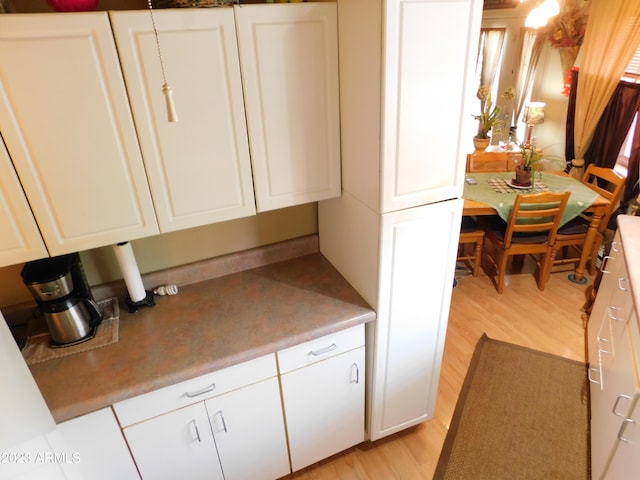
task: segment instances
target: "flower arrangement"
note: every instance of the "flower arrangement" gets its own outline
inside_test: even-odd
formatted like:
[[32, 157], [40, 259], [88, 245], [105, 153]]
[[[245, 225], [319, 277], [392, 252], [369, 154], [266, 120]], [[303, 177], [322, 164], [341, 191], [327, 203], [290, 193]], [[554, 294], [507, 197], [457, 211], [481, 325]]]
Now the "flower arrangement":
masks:
[[522, 165], [527, 169], [533, 169], [541, 161], [544, 156], [544, 150], [534, 145], [527, 146], [523, 142], [518, 145], [522, 156]]
[[[503, 120], [501, 114], [503, 109], [498, 105], [493, 103], [489, 89], [486, 85], [481, 85], [478, 90], [476, 96], [480, 100], [481, 108], [481, 114], [472, 116], [479, 122], [476, 138], [489, 139], [489, 132], [493, 130], [494, 133], [499, 133], [503, 124]], [[506, 100], [513, 100], [515, 96], [515, 89], [512, 87], [502, 93], [502, 98]]]
[[559, 48], [568, 47], [579, 47], [583, 42], [585, 33], [588, 15], [586, 14], [584, 9], [578, 6], [577, 0], [564, 0], [561, 7], [560, 13], [556, 16], [551, 18], [545, 29], [546, 37], [553, 47]]

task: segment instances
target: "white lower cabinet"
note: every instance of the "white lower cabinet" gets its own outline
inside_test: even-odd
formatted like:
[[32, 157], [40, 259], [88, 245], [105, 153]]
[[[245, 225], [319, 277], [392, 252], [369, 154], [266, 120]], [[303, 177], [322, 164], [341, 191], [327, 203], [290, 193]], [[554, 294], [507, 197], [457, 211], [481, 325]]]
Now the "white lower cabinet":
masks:
[[285, 432], [274, 354], [263, 357], [155, 391], [113, 405], [143, 480], [172, 480], [176, 478], [226, 480], [242, 479], [269, 480], [288, 474], [289, 467]]
[[50, 435], [49, 441], [57, 452], [64, 471], [69, 479], [76, 478], [96, 480], [140, 480], [140, 477], [111, 408], [108, 407], [70, 420], [57, 425], [57, 430]]
[[292, 348], [278, 353], [283, 399], [289, 442], [292, 470], [296, 471], [309, 465], [364, 441], [364, 401], [365, 367], [364, 326], [360, 325]]
[[365, 326], [359, 325], [263, 357], [167, 387], [118, 403], [113, 406], [138, 469], [143, 480], [172, 480], [176, 478], [226, 480], [274, 480], [365, 441]]
[[225, 480], [262, 479], [269, 480], [281, 477], [290, 473], [289, 464], [278, 382], [276, 378], [271, 378], [255, 384], [211, 399], [205, 402]]
[[[637, 479], [640, 468], [640, 334], [636, 307], [634, 303], [629, 274], [634, 266], [626, 259], [619, 229], [610, 251], [602, 266], [603, 278], [589, 319], [588, 332], [591, 425], [591, 464], [592, 478], [615, 480]], [[634, 243], [637, 238], [628, 238]]]
[[202, 402], [174, 411], [124, 429], [125, 435], [143, 480], [187, 478], [194, 480], [201, 479], [224, 480], [213, 437], [209, 426], [207, 412]]

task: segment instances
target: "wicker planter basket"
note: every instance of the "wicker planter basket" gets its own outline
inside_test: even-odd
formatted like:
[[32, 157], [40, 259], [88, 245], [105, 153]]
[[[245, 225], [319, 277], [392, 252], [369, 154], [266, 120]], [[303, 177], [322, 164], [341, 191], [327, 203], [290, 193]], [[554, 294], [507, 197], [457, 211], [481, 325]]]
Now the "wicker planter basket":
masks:
[[176, 8], [199, 7], [213, 7], [228, 6], [240, 3], [240, 0], [152, 0], [152, 4], [153, 8]]

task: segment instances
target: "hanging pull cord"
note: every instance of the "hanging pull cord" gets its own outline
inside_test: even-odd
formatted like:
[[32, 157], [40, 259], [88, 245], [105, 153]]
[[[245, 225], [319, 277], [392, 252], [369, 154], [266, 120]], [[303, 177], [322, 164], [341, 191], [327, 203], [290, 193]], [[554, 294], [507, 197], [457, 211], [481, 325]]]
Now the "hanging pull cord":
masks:
[[148, 0], [148, 5], [154, 33], [158, 55], [162, 73], [163, 81], [162, 92], [165, 98], [168, 120], [170, 122], [179, 122], [172, 95], [172, 90], [166, 79], [164, 64], [161, 52], [157, 29], [153, 12], [152, 0]]

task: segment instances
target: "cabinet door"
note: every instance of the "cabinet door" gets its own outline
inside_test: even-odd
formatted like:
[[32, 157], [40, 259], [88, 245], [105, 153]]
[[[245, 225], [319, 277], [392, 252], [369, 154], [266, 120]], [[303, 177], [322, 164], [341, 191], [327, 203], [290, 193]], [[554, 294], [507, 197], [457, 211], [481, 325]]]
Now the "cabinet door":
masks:
[[129, 11], [110, 12], [111, 19], [146, 167], [160, 229], [165, 232], [247, 216], [255, 213], [255, 205], [234, 20], [232, 9], [174, 9], [153, 11], [167, 80], [171, 87], [179, 122], [168, 123], [164, 96], [162, 92], [163, 75], [151, 21], [148, 11], [133, 12]]
[[3, 143], [0, 138], [0, 226], [0, 266], [10, 265], [46, 257], [48, 254], [15, 170]]
[[371, 399], [371, 438], [376, 439], [433, 417], [434, 413], [455, 270], [456, 242], [460, 229], [462, 200], [454, 200], [383, 215], [381, 229], [378, 319], [375, 323], [375, 360]]
[[365, 348], [361, 347], [282, 375], [281, 380], [292, 466], [293, 472], [364, 441], [364, 420]]
[[225, 480], [261, 479], [268, 480], [279, 478], [290, 473], [286, 440], [280, 395], [277, 378], [272, 378], [210, 399], [205, 402], [224, 474]]
[[299, 3], [294, 5], [245, 5], [234, 7], [236, 19], [256, 197], [258, 212], [340, 196], [339, 101], [338, 88], [336, 3], [323, 3], [304, 4]]
[[0, 15], [0, 129], [50, 254], [55, 255], [102, 246], [158, 233], [153, 207], [110, 26], [106, 12], [72, 14], [22, 14]]
[[614, 293], [618, 288], [618, 275], [624, 265], [624, 256], [619, 234], [617, 234], [611, 245], [610, 251], [601, 266], [603, 275], [593, 307], [590, 315], [587, 329], [588, 333], [588, 346], [590, 366], [590, 370], [594, 376], [591, 377], [592, 381], [600, 383], [598, 371], [600, 370], [600, 359], [602, 359], [602, 344], [601, 335], [604, 321], [609, 321], [611, 312], [609, 310]]
[[627, 419], [621, 422], [617, 435], [618, 441], [615, 447], [615, 450], [605, 476], [603, 478], [607, 480], [636, 480], [640, 471], [640, 402], [638, 398], [635, 399], [635, 407]]
[[125, 428], [124, 432], [131, 451], [143, 480], [174, 480], [180, 478], [195, 480], [224, 480], [204, 404], [201, 402]]
[[61, 443], [55, 446], [57, 451], [64, 453], [69, 460], [62, 468], [77, 474], [82, 478], [94, 480], [141, 480], [119, 426], [111, 409], [108, 407], [59, 424], [58, 423], [56, 439]]
[[[386, 15], [383, 20], [385, 44], [383, 48], [384, 86], [383, 120], [382, 213], [461, 196], [466, 154], [471, 148], [471, 135], [465, 135], [472, 120], [470, 108], [474, 81], [473, 71], [482, 5], [481, 0], [400, 0], [386, 3]], [[442, 42], [446, 43], [446, 48], [437, 47]]]
[[2, 428], [0, 428], [0, 452], [7, 450], [11, 447], [47, 433], [55, 428], [55, 423], [38, 387], [11, 333], [1, 312], [0, 313], [0, 364], [2, 368], [0, 379], [2, 386], [2, 395], [0, 395], [0, 412], [2, 412]]

